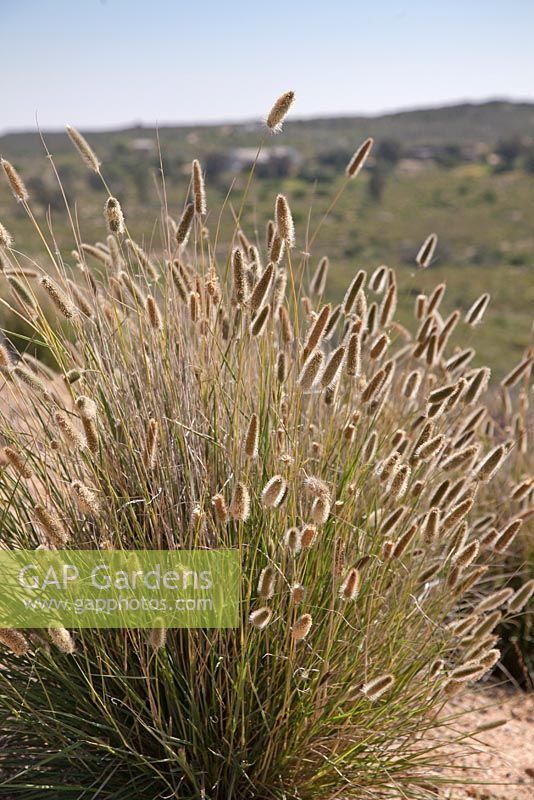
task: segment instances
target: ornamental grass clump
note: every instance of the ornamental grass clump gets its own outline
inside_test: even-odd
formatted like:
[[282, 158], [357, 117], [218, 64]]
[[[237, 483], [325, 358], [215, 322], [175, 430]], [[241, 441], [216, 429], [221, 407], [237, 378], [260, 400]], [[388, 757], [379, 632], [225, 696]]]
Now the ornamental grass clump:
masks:
[[[514, 594], [486, 584], [488, 565], [499, 559], [498, 542], [485, 548], [476, 519], [491, 511], [500, 534], [528, 514], [531, 490], [517, 487], [518, 503], [490, 501], [493, 483], [524, 444], [524, 428], [505, 426], [483, 401], [485, 379], [448, 344], [447, 324], [434, 309], [437, 301], [420, 300], [413, 335], [395, 325], [396, 279], [394, 271], [380, 266], [368, 294], [362, 270], [340, 307], [321, 303], [329, 264], [320, 252], [318, 268], [309, 260], [310, 243], [290, 221], [289, 200], [278, 194], [276, 222], [269, 225], [268, 250], [236, 221], [234, 240], [215, 246], [217, 216], [207, 206], [202, 166], [194, 162], [191, 195], [169, 220], [165, 202], [160, 222], [161, 242], [148, 256], [130, 243], [127, 198], [121, 198], [120, 219], [105, 181], [106, 170], [83, 137], [68, 129], [75, 148], [103, 181], [102, 237], [112, 230], [106, 244], [83, 246], [75, 234], [76, 263], [49, 243], [47, 273], [21, 280], [30, 301], [13, 307], [48, 350], [48, 368], [20, 354], [2, 366], [1, 428], [6, 457], [1, 481], [3, 548], [236, 549], [242, 563], [240, 628], [225, 630], [98, 630], [0, 631], [0, 794], [22, 798], [197, 798], [434, 797], [442, 759], [432, 731], [442, 723], [438, 712], [451, 694], [484, 675], [499, 657], [491, 630], [506, 616], [528, 603], [530, 589]], [[289, 92], [276, 103], [267, 124], [277, 130], [293, 99]], [[360, 171], [373, 143], [366, 141], [347, 169], [352, 178]], [[431, 237], [418, 261], [428, 267], [437, 242]], [[44, 308], [38, 278], [54, 302]], [[32, 225], [31, 198], [19, 197]], [[447, 725], [440, 742], [455, 735]]]

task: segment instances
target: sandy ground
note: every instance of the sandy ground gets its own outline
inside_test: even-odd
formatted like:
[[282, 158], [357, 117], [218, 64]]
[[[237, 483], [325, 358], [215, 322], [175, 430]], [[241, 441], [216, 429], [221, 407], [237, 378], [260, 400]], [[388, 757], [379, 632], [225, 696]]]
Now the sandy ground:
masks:
[[439, 796], [447, 800], [465, 800], [470, 797], [479, 800], [534, 800], [534, 693], [524, 693], [511, 689], [496, 687], [489, 687], [482, 692], [468, 692], [452, 700], [447, 707], [447, 714], [458, 714], [469, 710], [468, 715], [455, 721], [454, 730], [466, 732], [504, 718], [509, 720], [506, 725], [478, 734], [475, 741], [470, 743], [470, 754], [456, 761], [462, 766], [462, 779], [466, 785], [442, 790]]

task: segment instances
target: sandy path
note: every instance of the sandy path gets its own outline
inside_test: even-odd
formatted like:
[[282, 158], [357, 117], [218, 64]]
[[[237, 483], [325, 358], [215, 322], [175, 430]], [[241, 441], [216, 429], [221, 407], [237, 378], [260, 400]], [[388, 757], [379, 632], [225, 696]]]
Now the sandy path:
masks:
[[470, 712], [465, 718], [457, 720], [454, 727], [459, 731], [468, 731], [503, 718], [509, 719], [506, 725], [479, 734], [470, 745], [471, 753], [455, 762], [461, 765], [466, 786], [443, 790], [439, 795], [448, 800], [463, 800], [470, 797], [479, 800], [534, 800], [534, 693], [528, 694], [504, 688], [490, 687], [481, 692], [469, 691], [448, 703], [447, 713], [456, 714], [466, 711]]

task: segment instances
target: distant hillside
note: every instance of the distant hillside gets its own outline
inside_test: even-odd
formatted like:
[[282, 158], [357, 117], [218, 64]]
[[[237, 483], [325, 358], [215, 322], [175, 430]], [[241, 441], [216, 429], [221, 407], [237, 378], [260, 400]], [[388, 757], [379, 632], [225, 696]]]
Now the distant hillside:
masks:
[[[516, 136], [534, 137], [534, 103], [517, 103], [497, 100], [480, 104], [469, 103], [438, 108], [407, 111], [379, 116], [328, 117], [286, 122], [284, 129], [283, 141], [285, 145], [298, 146], [304, 153], [334, 146], [340, 147], [351, 146], [360, 139], [372, 134], [376, 138], [394, 138], [405, 144], [459, 144], [466, 145], [482, 142], [492, 145], [500, 139]], [[224, 143], [233, 146], [246, 146], [257, 141], [258, 120], [239, 124], [179, 126], [166, 126], [159, 129], [162, 142], [187, 143], [193, 136], [197, 149]], [[41, 151], [42, 144], [36, 132], [16, 132], [0, 136], [0, 150], [9, 152], [11, 158], [24, 157]], [[90, 133], [90, 137], [96, 146], [102, 144], [107, 148], [118, 140], [137, 139], [153, 134], [154, 127], [137, 126], [128, 129]], [[46, 143], [56, 155], [68, 149], [67, 138], [63, 132], [45, 132]]]

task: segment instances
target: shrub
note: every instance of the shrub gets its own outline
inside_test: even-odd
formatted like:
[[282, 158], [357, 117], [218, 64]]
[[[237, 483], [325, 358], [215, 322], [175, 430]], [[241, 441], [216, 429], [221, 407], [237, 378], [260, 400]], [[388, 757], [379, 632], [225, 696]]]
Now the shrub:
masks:
[[[2, 434], [4, 442], [2, 541], [6, 547], [172, 548], [236, 548], [242, 559], [242, 626], [236, 630], [168, 630], [165, 637], [138, 630], [87, 630], [48, 637], [41, 632], [0, 631], [4, 648], [0, 675], [2, 792], [21, 798], [241, 798], [345, 796], [433, 796], [442, 759], [433, 732], [443, 723], [439, 711], [450, 695], [483, 676], [499, 657], [493, 632], [508, 594], [487, 600], [485, 563], [502, 539], [486, 545], [473, 522], [480, 514], [479, 497], [515, 446], [515, 431], [483, 431], [488, 370], [471, 368], [471, 351], [449, 352], [448, 339], [459, 318], [455, 312], [444, 321], [438, 311], [445, 286], [418, 300], [415, 336], [394, 322], [397, 283], [392, 269], [358, 272], [338, 308], [323, 302], [327, 260], [312, 274], [308, 254], [296, 251], [290, 205], [279, 195], [265, 250], [236, 225], [235, 240], [224, 250], [204, 209], [205, 195], [199, 164], [194, 162], [191, 199], [177, 223], [161, 212], [161, 251], [146, 252], [128, 239], [119, 201], [107, 198], [105, 212], [109, 230], [106, 244], [84, 245], [74, 232], [76, 267], [48, 244], [50, 274], [40, 278], [61, 326], [44, 314], [31, 278], [20, 277], [26, 291], [13, 294], [13, 310], [28, 319], [37, 340], [46, 344], [54, 370], [0, 350], [3, 378]], [[72, 128], [69, 134], [97, 177], [101, 165]], [[519, 516], [514, 505], [499, 508], [499, 535]], [[437, 242], [431, 235], [418, 255], [425, 267]], [[487, 301], [484, 297], [468, 312], [470, 323], [479, 322]], [[355, 176], [370, 149], [369, 141], [350, 163]], [[60, 518], [62, 537], [46, 521], [41, 507]], [[6, 249], [5, 258], [15, 271], [21, 267], [18, 251]], [[310, 250], [326, 215], [305, 246]]]

